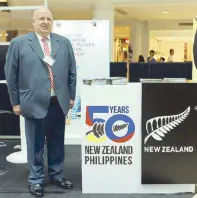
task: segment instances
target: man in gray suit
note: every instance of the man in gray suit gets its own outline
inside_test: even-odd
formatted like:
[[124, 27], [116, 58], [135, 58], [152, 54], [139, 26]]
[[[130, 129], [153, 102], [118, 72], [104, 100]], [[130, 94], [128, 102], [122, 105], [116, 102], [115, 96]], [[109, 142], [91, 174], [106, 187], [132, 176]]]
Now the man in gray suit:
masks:
[[51, 12], [45, 7], [35, 11], [32, 20], [35, 32], [24, 35], [13, 39], [10, 43], [9, 49], [6, 57], [5, 72], [8, 90], [13, 108], [15, 114], [24, 116], [25, 120], [25, 129], [27, 144], [27, 155], [29, 170], [30, 173], [28, 179], [30, 186], [30, 192], [35, 196], [40, 197], [44, 195], [43, 190], [43, 185], [45, 177], [43, 170], [44, 168], [44, 161], [43, 156], [44, 150], [45, 136], [46, 136], [48, 159], [48, 175], [51, 183], [65, 189], [70, 189], [73, 187], [72, 183], [65, 179], [63, 175], [64, 153], [64, 140], [65, 118], [69, 110], [74, 104], [76, 89], [76, 64], [73, 50], [71, 44], [67, 38], [51, 33], [53, 22], [53, 18]]

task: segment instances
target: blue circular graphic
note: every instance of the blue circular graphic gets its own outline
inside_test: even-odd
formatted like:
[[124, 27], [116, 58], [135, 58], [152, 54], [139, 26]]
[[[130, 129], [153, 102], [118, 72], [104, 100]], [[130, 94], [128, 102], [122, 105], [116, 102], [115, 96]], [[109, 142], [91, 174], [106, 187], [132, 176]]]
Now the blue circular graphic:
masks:
[[[126, 142], [131, 139], [134, 134], [135, 130], [135, 126], [133, 120], [129, 117], [125, 115], [121, 114], [117, 114], [108, 119], [105, 126], [105, 130], [106, 134], [108, 137], [110, 139], [115, 142], [117, 142], [121, 143]], [[126, 134], [122, 137], [117, 136], [114, 134], [119, 132], [113, 132], [112, 125], [113, 127], [113, 124], [117, 121], [122, 121], [126, 123], [128, 123], [128, 130]]]

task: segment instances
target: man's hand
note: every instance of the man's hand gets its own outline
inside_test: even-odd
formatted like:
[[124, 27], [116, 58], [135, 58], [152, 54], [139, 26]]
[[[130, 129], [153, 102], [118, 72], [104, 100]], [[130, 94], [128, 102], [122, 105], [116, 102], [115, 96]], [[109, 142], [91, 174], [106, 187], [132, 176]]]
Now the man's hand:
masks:
[[70, 99], [70, 103], [69, 108], [72, 109], [74, 105], [75, 101]]
[[16, 115], [21, 115], [20, 106], [21, 105], [15, 105], [17, 106], [13, 106], [13, 110]]

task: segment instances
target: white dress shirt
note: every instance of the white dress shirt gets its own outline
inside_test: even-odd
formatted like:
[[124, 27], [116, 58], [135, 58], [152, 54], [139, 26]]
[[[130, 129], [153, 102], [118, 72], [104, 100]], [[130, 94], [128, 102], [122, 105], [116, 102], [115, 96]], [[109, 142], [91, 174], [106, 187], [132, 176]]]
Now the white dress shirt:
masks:
[[174, 58], [173, 55], [169, 55], [168, 60], [168, 62], [174, 62]]
[[[43, 52], [45, 55], [44, 51], [42, 39], [42, 35], [41, 37], [40, 35], [36, 33], [37, 36]], [[51, 46], [50, 33], [47, 37], [47, 40], [49, 47], [51, 53]]]
[[[44, 55], [45, 55], [44, 48], [43, 47], [42, 36], [40, 36], [40, 35], [36, 33], [37, 36], [41, 47]], [[50, 51], [51, 53], [51, 46], [50, 33], [47, 37], [48, 39], [47, 40]], [[51, 96], [55, 96], [55, 90], [53, 89], [51, 89]]]

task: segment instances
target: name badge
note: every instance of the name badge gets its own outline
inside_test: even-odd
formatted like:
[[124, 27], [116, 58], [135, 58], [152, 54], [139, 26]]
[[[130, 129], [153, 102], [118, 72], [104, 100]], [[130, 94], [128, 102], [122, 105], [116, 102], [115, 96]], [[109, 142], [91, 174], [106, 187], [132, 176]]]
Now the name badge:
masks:
[[45, 56], [43, 60], [44, 62], [51, 66], [53, 66], [55, 62], [55, 61], [52, 57], [48, 56]]

